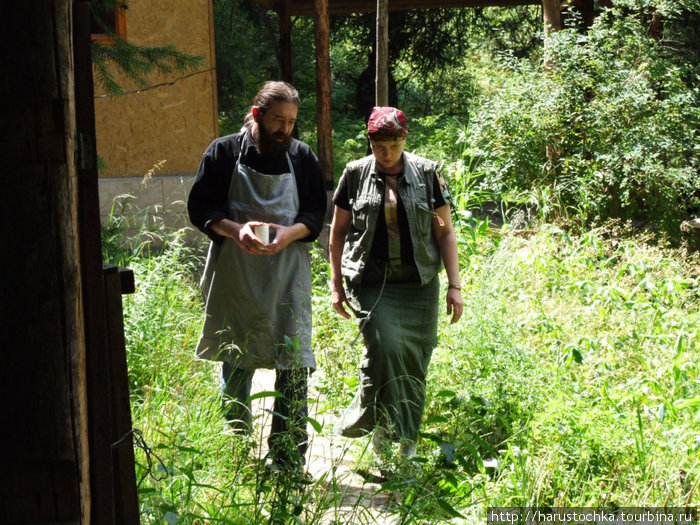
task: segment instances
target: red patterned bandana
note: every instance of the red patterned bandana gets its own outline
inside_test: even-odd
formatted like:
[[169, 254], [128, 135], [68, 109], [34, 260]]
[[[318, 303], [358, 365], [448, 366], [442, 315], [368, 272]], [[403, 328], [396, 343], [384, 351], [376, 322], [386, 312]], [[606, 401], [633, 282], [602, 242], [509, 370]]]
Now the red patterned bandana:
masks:
[[396, 108], [390, 107], [374, 107], [368, 121], [368, 134], [370, 139], [375, 140], [395, 140], [405, 137], [407, 133], [407, 120], [404, 112]]

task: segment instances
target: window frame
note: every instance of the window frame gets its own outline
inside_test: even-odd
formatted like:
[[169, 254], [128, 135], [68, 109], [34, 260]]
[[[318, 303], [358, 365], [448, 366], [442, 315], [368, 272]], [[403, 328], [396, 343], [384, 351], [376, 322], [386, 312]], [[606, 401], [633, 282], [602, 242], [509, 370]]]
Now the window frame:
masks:
[[126, 28], [126, 7], [117, 7], [114, 11], [114, 34], [104, 33], [91, 33], [91, 39], [102, 45], [108, 46], [116, 44], [115, 36], [125, 41], [127, 37]]

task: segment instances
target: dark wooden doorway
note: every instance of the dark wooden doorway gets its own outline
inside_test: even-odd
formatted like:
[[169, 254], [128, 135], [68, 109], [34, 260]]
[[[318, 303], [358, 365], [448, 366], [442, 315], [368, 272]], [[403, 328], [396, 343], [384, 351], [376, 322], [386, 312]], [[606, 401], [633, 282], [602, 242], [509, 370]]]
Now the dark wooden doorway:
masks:
[[0, 426], [3, 432], [3, 445], [0, 449], [0, 523], [65, 523], [134, 524], [139, 523], [132, 441], [127, 447], [112, 447], [122, 434], [128, 437], [131, 426], [125, 378], [126, 366], [121, 319], [121, 295], [129, 285], [129, 273], [102, 266], [96, 166], [88, 1], [28, 0], [21, 2], [3, 2], [0, 6], [0, 56], [3, 66], [0, 89], [0, 128], [4, 186], [1, 199], [3, 249], [1, 272], [4, 286], [0, 301], [4, 357], [0, 372]]

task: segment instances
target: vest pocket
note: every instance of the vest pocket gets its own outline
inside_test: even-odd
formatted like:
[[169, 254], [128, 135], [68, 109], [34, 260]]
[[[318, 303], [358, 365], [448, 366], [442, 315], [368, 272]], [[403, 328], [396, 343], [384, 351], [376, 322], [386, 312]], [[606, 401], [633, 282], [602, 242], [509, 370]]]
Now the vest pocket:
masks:
[[357, 199], [352, 206], [352, 224], [355, 229], [363, 231], [367, 229], [368, 219], [372, 209], [372, 202], [367, 199]]
[[418, 228], [420, 232], [431, 232], [431, 222], [433, 218], [434, 212], [432, 208], [423, 202], [418, 202], [415, 207], [416, 213], [416, 219]]

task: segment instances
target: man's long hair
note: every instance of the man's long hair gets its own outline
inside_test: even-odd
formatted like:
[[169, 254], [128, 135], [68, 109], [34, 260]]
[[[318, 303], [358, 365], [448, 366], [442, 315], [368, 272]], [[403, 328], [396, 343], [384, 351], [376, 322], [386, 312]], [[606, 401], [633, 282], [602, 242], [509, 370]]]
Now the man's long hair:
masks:
[[[298, 106], [300, 105], [299, 95], [297, 90], [289, 83], [282, 81], [267, 81], [257, 94], [254, 100], [253, 106], [258, 107], [259, 115], [263, 116], [272, 104], [278, 102], [287, 102], [292, 103]], [[252, 109], [246, 116], [243, 125], [249, 129], [252, 127], [253, 119]]]

